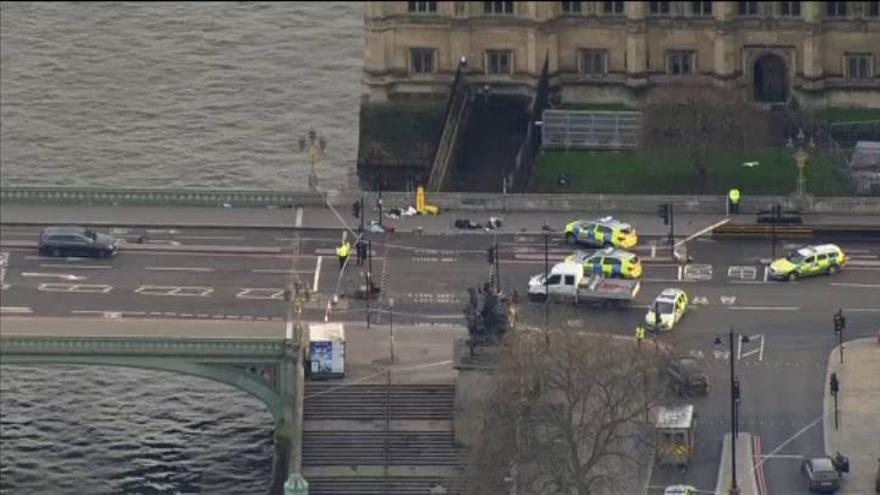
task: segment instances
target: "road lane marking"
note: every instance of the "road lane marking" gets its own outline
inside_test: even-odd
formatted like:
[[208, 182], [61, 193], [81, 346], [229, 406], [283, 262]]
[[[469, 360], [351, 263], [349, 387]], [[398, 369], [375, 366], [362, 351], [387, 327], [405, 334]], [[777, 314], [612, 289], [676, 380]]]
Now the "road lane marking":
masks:
[[876, 312], [880, 313], [880, 308], [842, 308], [843, 311], [854, 312]]
[[285, 290], [282, 288], [240, 288], [238, 293], [237, 293], [235, 298], [261, 300], [278, 300], [283, 299]]
[[177, 239], [198, 240], [243, 240], [246, 238], [243, 236], [176, 236]]
[[728, 278], [734, 279], [745, 280], [755, 280], [757, 273], [757, 269], [753, 266], [728, 266]]
[[81, 284], [59, 283], [41, 283], [38, 287], [38, 291], [55, 292], [67, 292], [72, 293], [76, 292], [81, 293], [107, 293], [112, 290], [112, 286], [96, 284]]
[[824, 415], [817, 418], [817, 419], [802, 428], [790, 437], [784, 441], [769, 453], [762, 456], [762, 459], [752, 468], [755, 470], [762, 466], [766, 459], [776, 454], [786, 446], [798, 437], [823, 420]]
[[135, 293], [154, 296], [174, 296], [197, 297], [209, 297], [213, 291], [213, 287], [185, 286], [155, 286], [147, 285], [135, 289]]
[[677, 271], [677, 280], [682, 280], [683, 270], [681, 265], [679, 265]]
[[684, 280], [711, 280], [713, 270], [711, 264], [688, 264], [684, 266]]
[[316, 262], [316, 267], [314, 275], [312, 291], [313, 293], [317, 293], [322, 262], [322, 256], [318, 256]]
[[730, 310], [740, 310], [769, 311], [794, 311], [799, 310], [799, 307], [785, 306], [731, 306], [727, 308]]
[[33, 310], [29, 307], [8, 307], [4, 306], [0, 308], [0, 314], [32, 314]]
[[880, 284], [874, 284], [852, 283], [831, 283], [828, 285], [835, 286], [847, 287], [866, 288], [880, 288]]
[[180, 233], [180, 231], [179, 230], [171, 229], [145, 229], [145, 232], [149, 234], [165, 234], [172, 235]]
[[62, 264], [57, 263], [53, 264], [40, 264], [39, 266], [43, 268], [52, 268], [75, 269], [108, 269], [112, 268], [112, 265], [86, 265], [66, 264]]
[[641, 281], [651, 283], [693, 283], [698, 281], [696, 280], [689, 280], [685, 279], [681, 280], [673, 278], [642, 278]]
[[59, 279], [74, 281], [83, 280], [87, 277], [70, 274], [44, 273], [25, 272], [20, 275], [28, 278], [61, 278]]
[[302, 207], [297, 207], [296, 210], [296, 217], [295, 226], [296, 228], [300, 228], [302, 226], [303, 212], [304, 211]]
[[299, 274], [305, 274], [312, 273], [311, 271], [307, 271], [284, 269], [252, 269], [251, 272], [257, 274], [282, 274], [286, 275]]
[[150, 271], [174, 271], [197, 272], [214, 272], [216, 269], [209, 267], [145, 267], [145, 270]]
[[293, 336], [293, 322], [291, 321], [287, 321], [286, 324], [286, 339], [288, 340], [292, 340]]

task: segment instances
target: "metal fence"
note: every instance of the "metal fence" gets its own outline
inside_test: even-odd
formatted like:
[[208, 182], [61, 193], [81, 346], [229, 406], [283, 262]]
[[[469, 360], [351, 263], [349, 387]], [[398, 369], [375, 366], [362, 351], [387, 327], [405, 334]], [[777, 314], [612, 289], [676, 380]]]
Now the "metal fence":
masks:
[[598, 149], [632, 149], [638, 146], [641, 116], [641, 111], [586, 111], [547, 110], [543, 112], [542, 149], [575, 149], [579, 150]]

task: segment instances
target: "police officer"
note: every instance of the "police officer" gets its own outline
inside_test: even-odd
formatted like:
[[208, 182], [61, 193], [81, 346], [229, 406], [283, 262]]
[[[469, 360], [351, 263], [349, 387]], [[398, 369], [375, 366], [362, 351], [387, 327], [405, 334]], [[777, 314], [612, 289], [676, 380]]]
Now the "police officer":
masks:
[[739, 203], [741, 195], [740, 190], [736, 187], [732, 187], [728, 193], [729, 205], [729, 209], [732, 214], [739, 214]]
[[339, 260], [340, 269], [344, 266], [350, 253], [350, 249], [351, 247], [347, 239], [336, 249], [336, 253]]
[[635, 330], [635, 334], [638, 346], [640, 347], [641, 343], [645, 338], [645, 328], [641, 324], [637, 325], [637, 326]]

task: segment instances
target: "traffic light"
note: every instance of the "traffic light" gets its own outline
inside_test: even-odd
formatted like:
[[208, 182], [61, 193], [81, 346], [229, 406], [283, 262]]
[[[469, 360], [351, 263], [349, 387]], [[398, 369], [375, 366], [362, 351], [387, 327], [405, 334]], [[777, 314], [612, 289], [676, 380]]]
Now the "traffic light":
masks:
[[360, 207], [361, 209], [360, 201], [355, 201], [351, 206], [352, 215], [356, 218], [360, 218]]
[[839, 334], [845, 329], [846, 323], [845, 318], [842, 314], [842, 309], [833, 315], [834, 330], [835, 334]]
[[664, 225], [669, 225], [671, 205], [667, 203], [658, 205], [658, 216], [664, 221]]
[[490, 264], [494, 264], [495, 260], [495, 251], [494, 247], [489, 247], [487, 250], [487, 262]]
[[835, 395], [839, 392], [839, 381], [836, 372], [831, 374], [830, 379], [830, 392]]
[[736, 402], [739, 402], [740, 400], [741, 395], [740, 382], [738, 378], [735, 378], [733, 382], [733, 388], [732, 393], [733, 397]]

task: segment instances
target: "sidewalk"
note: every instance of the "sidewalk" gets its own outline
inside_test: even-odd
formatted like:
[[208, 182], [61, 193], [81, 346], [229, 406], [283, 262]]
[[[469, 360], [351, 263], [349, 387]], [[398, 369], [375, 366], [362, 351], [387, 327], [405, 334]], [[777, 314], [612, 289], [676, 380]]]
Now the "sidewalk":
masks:
[[[839, 363], [839, 349], [835, 348], [830, 355], [824, 388], [825, 392], [824, 409], [824, 440], [826, 452], [832, 454], [839, 451], [850, 459], [850, 472], [843, 476], [840, 494], [874, 494], [874, 486], [880, 455], [880, 344], [876, 338], [865, 338], [844, 343], [844, 364]], [[829, 389], [830, 376], [832, 372], [837, 373], [840, 384], [838, 407], [839, 429], [835, 429], [834, 412], [834, 401]]]
[[[335, 229], [343, 228], [340, 217], [349, 228], [357, 229], [359, 222], [348, 209], [337, 209], [338, 217], [329, 209], [320, 207], [286, 208], [234, 208], [155, 206], [101, 206], [4, 203], [0, 211], [0, 222], [5, 223], [122, 225], [178, 227], [205, 227]], [[482, 231], [469, 231], [454, 228], [455, 219], [469, 219], [484, 225], [491, 216], [503, 219], [503, 226], [496, 232], [507, 233], [527, 232], [540, 233], [544, 225], [549, 225], [553, 233], [560, 233], [565, 223], [581, 218], [589, 219], [615, 213], [606, 211], [561, 212], [555, 211], [511, 212], [470, 210], [466, 211], [443, 211], [440, 215], [403, 217], [394, 219], [384, 216], [385, 225], [394, 226], [400, 232], [410, 232], [419, 228], [426, 234], [457, 234]], [[679, 213], [675, 215], [675, 233], [677, 237], [690, 235], [725, 218], [723, 214]], [[620, 220], [633, 223], [640, 235], [655, 236], [668, 234], [669, 228], [655, 214], [615, 214]], [[847, 223], [880, 225], [880, 216], [807, 215], [805, 221], [811, 224]], [[755, 216], [743, 214], [731, 217], [733, 222], [755, 223]], [[365, 223], [378, 218], [378, 213], [367, 208]]]

